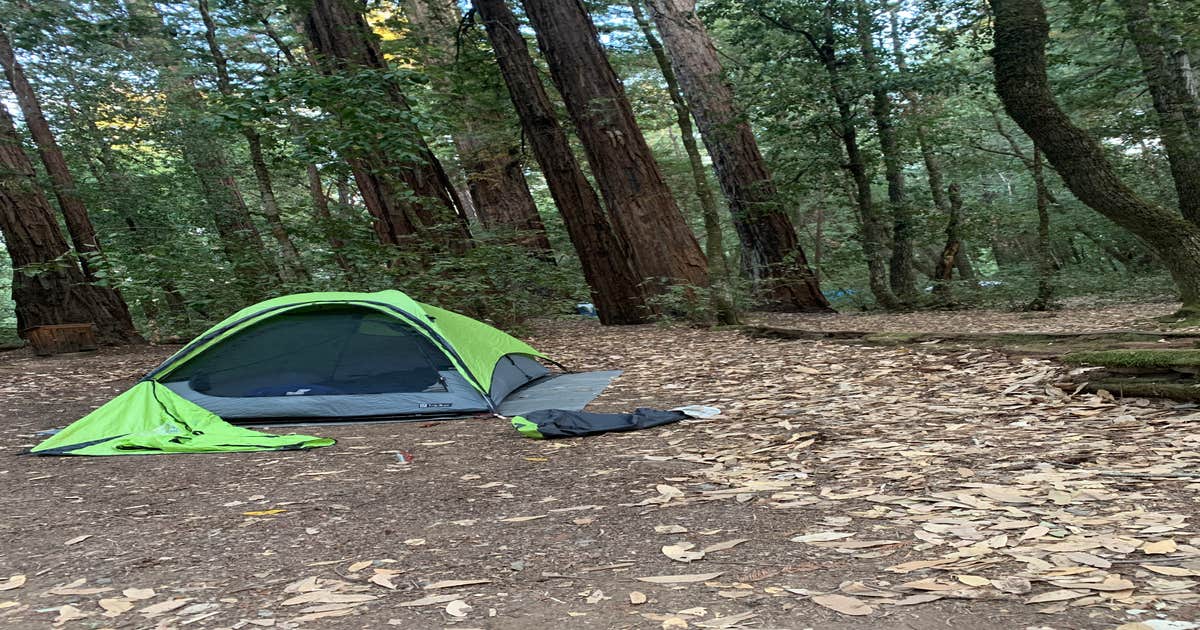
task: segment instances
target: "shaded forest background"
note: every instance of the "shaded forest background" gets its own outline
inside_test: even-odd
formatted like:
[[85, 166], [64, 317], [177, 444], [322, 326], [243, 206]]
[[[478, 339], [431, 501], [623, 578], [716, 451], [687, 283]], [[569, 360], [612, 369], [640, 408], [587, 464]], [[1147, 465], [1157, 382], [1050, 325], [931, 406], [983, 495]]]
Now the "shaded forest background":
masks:
[[[731, 322], [744, 310], [896, 309], [974, 307], [1045, 309], [1068, 297], [1140, 298], [1187, 293], [1188, 249], [1139, 230], [1159, 215], [1132, 212], [1133, 200], [1193, 225], [1200, 214], [1200, 101], [1193, 58], [1200, 54], [1200, 6], [1183, 2], [1049, 0], [1045, 76], [1060, 109], [1093, 145], [1075, 147], [1041, 123], [1049, 106], [1004, 89], [1003, 63], [1036, 68], [1013, 51], [1040, 52], [1032, 0], [710, 0], [687, 0], [463, 2], [449, 0], [305, 1], [0, 0], [0, 52], [7, 77], [0, 101], [16, 122], [7, 135], [25, 155], [0, 160], [9, 259], [0, 259], [0, 325], [10, 337], [19, 325], [9, 291], [39, 284], [42, 297], [75, 285], [118, 290], [144, 337], [185, 337], [255, 300], [292, 291], [401, 289], [432, 303], [512, 327], [531, 315], [572, 312], [575, 302], [596, 302], [603, 313], [626, 322], [665, 318]], [[52, 210], [59, 241], [33, 238], [13, 246], [40, 194]], [[23, 99], [35, 98], [71, 179], [62, 181]], [[1112, 181], [1130, 192], [1119, 209], [1090, 198]], [[520, 47], [534, 66], [516, 84]], [[72, 212], [87, 214], [95, 235], [71, 223]], [[1098, 159], [1108, 171], [1076, 162], [1079, 154]], [[600, 51], [619, 83], [590, 55]]]

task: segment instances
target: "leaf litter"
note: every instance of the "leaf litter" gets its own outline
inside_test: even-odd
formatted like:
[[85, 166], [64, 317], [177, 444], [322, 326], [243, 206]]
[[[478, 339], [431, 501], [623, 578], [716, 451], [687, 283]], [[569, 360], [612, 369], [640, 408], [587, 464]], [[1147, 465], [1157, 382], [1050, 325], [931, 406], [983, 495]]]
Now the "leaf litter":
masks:
[[[623, 355], [613, 366], [629, 367], [604, 404], [626, 406], [621, 397], [645, 391], [638, 403], [661, 404], [660, 398], [719, 406], [721, 416], [646, 432], [558, 446], [538, 445], [517, 458], [533, 469], [561, 465], [567, 452], [598, 446], [617, 459], [662, 466], [662, 474], [625, 478], [629, 497], [619, 504], [588, 497], [542, 507], [515, 502], [494, 513], [513, 523], [529, 522], [522, 536], [537, 537], [562, 522], [585, 530], [611, 527], [610, 512], [645, 515], [645, 544], [700, 556], [681, 562], [668, 554], [595, 556], [585, 564], [549, 564], [542, 572], [578, 582], [590, 566], [621, 566], [603, 585], [642, 583], [647, 593], [633, 591], [619, 601], [680, 627], [735, 627], [771, 613], [763, 598], [825, 615], [876, 616], [896, 606], [937, 609], [937, 602], [1002, 599], [1035, 613], [1068, 613], [1083, 609], [1167, 611], [1196, 604], [1200, 554], [1188, 503], [1199, 488], [1200, 453], [1192, 429], [1200, 414], [1158, 402], [1076, 392], [1056, 386], [1065, 370], [1039, 359], [1013, 359], [989, 350], [938, 351], [935, 347], [874, 348], [750, 339], [731, 332], [650, 329], [605, 333], [576, 357], [554, 353], [583, 368], [598, 346]], [[391, 596], [392, 605], [458, 618], [486, 614], [475, 593], [419, 593], [472, 585], [508, 591], [517, 587], [501, 579], [396, 578], [422, 566], [359, 561], [347, 572], [349, 559], [307, 578], [296, 576], [276, 601], [281, 619], [298, 623], [351, 614]], [[174, 595], [159, 603], [134, 604], [133, 589], [69, 582], [73, 575], [56, 583], [97, 599], [70, 602], [66, 616], [144, 612], [167, 616], [205, 603]], [[774, 531], [726, 521], [689, 520], [688, 515], [721, 504], [740, 513], [785, 515], [796, 524], [791, 531]], [[556, 506], [598, 502], [585, 520]], [[695, 599], [691, 606], [660, 606], [661, 592]], [[514, 485], [495, 482], [496, 500], [520, 498]], [[447, 517], [465, 529], [505, 519]], [[587, 590], [597, 609], [614, 605], [595, 584]], [[414, 531], [395, 540], [429, 540], [418, 548], [438, 546], [437, 537]], [[650, 343], [665, 334], [676, 337], [671, 357]], [[685, 378], [663, 376], [682, 363], [696, 372]], [[11, 578], [0, 581], [0, 591], [27, 592]], [[336, 476], [313, 474], [306, 483], [319, 485]], [[343, 468], [324, 460], [316, 472]], [[313, 537], [333, 526], [307, 527]], [[685, 561], [694, 572], [671, 571]], [[192, 615], [212, 615], [216, 610], [195, 609]], [[802, 567], [831, 566], [817, 573]], [[726, 529], [704, 529], [712, 521]]]

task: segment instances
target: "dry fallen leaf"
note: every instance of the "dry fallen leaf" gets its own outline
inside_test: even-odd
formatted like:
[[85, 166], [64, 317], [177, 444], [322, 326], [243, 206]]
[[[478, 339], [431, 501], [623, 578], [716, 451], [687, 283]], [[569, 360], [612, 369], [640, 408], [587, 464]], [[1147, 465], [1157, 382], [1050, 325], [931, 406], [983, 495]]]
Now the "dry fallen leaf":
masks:
[[1139, 549], [1144, 553], [1150, 555], [1160, 555], [1173, 553], [1177, 551], [1177, 546], [1173, 538], [1160, 541], [1144, 543]]
[[985, 577], [966, 574], [960, 574], [954, 576], [958, 581], [968, 586], [976, 587], [989, 585], [992, 581]]
[[444, 595], [431, 595], [415, 600], [399, 603], [398, 605], [404, 607], [414, 607], [441, 604], [460, 599], [460, 596], [455, 594], [446, 594]]
[[123, 598], [103, 598], [98, 601], [98, 605], [106, 611], [105, 614], [106, 617], [114, 617], [130, 610], [134, 607], [132, 602]]
[[26, 575], [18, 574], [9, 577], [9, 578], [0, 582], [0, 591], [14, 590], [23, 586], [27, 580]]
[[491, 579], [468, 579], [466, 580], [444, 580], [432, 583], [424, 586], [424, 590], [430, 590], [463, 586], [491, 583]]
[[991, 585], [999, 591], [1015, 594], [1024, 594], [1030, 592], [1032, 587], [1030, 582], [1027, 578], [1013, 576], [991, 580]]
[[66, 546], [71, 546], [77, 544], [86, 540], [94, 536], [90, 534], [82, 535], [68, 540], [63, 543]]
[[152, 598], [156, 595], [154, 589], [146, 588], [130, 588], [124, 590], [122, 593], [126, 599], [133, 601], [138, 601]]
[[633, 605], [638, 605], [646, 603], [648, 600], [647, 596], [643, 593], [638, 591], [631, 591], [628, 596], [630, 603]]
[[1200, 572], [1180, 567], [1143, 564], [1141, 566], [1149, 571], [1163, 575], [1178, 577], [1185, 577], [1200, 576]]
[[661, 552], [669, 558], [676, 561], [683, 562], [691, 562], [702, 559], [706, 556], [704, 551], [691, 551], [695, 547], [695, 543], [685, 542], [672, 545], [666, 545], [661, 548]]
[[351, 564], [346, 570], [350, 573], [355, 573], [369, 567], [373, 564], [374, 560], [366, 560], [364, 561], [359, 561]]
[[164, 614], [180, 608], [184, 606], [193, 599], [189, 598], [173, 598], [165, 601], [142, 608], [138, 612], [148, 617]]
[[472, 607], [463, 600], [459, 599], [455, 599], [447, 604], [445, 608], [447, 614], [456, 618], [465, 618], [468, 614]]
[[64, 605], [58, 608], [58, 615], [54, 620], [54, 625], [60, 625], [70, 621], [86, 618], [88, 614], [71, 605]]
[[809, 543], [814, 542], [825, 542], [839, 540], [856, 535], [851, 532], [845, 532], [825, 531], [797, 536], [790, 539], [793, 542]]
[[654, 527], [655, 532], [659, 534], [670, 534], [685, 533], [689, 532], [688, 528], [679, 525], [674, 524], [670, 525], [658, 525]]
[[703, 548], [701, 551], [702, 554], [713, 553], [730, 549], [748, 541], [750, 539], [734, 539], [732, 540], [716, 543]]
[[810, 599], [815, 603], [821, 606], [846, 615], [857, 616], [870, 615], [874, 609], [864, 601], [856, 598], [838, 594], [815, 595]]
[[710, 581], [722, 575], [721, 571], [713, 573], [695, 574], [666, 575], [642, 577], [634, 578], [639, 581], [662, 584], [691, 583]]
[[322, 590], [318, 590], [296, 596], [283, 601], [280, 605], [287, 606], [318, 603], [325, 604], [333, 604], [356, 603], [378, 599], [378, 596], [358, 593], [339, 593]]
[[243, 512], [242, 514], [246, 516], [267, 516], [274, 515], [286, 512], [288, 510], [282, 509], [267, 509], [269, 510], [264, 510]]
[[1080, 598], [1090, 594], [1086, 591], [1065, 589], [1061, 589], [1036, 595], [1026, 600], [1025, 604], [1030, 604], [1052, 602], [1062, 601]]
[[524, 522], [542, 519], [548, 515], [542, 514], [544, 515], [529, 516], [513, 517], [509, 518], [499, 519], [499, 522], [515, 523], [520, 522]]

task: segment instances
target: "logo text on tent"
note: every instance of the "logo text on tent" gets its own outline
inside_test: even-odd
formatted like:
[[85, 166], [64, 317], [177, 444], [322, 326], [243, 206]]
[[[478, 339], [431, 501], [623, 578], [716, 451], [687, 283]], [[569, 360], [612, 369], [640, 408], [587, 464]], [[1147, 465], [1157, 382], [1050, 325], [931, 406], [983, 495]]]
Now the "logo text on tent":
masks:
[[452, 407], [454, 403], [420, 403], [419, 406], [421, 408], [445, 408]]

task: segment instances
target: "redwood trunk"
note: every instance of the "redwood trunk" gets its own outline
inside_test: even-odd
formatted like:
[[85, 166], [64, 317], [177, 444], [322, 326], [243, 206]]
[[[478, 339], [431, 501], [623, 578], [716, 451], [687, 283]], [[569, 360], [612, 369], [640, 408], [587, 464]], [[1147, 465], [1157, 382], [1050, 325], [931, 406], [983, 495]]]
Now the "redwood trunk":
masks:
[[953, 279], [953, 273], [956, 266], [956, 260], [961, 253], [962, 245], [959, 234], [962, 202], [959, 186], [955, 183], [950, 185], [948, 192], [949, 196], [946, 201], [948, 218], [947, 226], [945, 231], [946, 241], [941, 254], [935, 267], [934, 278], [934, 293], [940, 301], [949, 304], [952, 300], [952, 291], [950, 283]]
[[539, 44], [580, 138], [616, 231], [629, 246], [633, 266], [639, 277], [647, 280], [655, 293], [664, 290], [666, 284], [681, 284], [702, 287], [708, 286], [707, 263], [701, 248], [682, 215], [636, 122], [622, 84], [610, 65], [595, 28], [580, 0], [522, 0], [537, 35]]
[[567, 137], [557, 120], [552, 102], [546, 92], [515, 18], [503, 0], [474, 0], [474, 5], [484, 23], [512, 101], [580, 261], [601, 321], [605, 324], [632, 324], [644, 322], [649, 315], [640, 278], [632, 269], [628, 246], [613, 230], [596, 194], [578, 164]]
[[[453, 134], [454, 144], [467, 179], [467, 191], [481, 224], [488, 230], [514, 232], [518, 243], [546, 258], [550, 257], [551, 247], [544, 225], [525, 178], [519, 146], [497, 133], [509, 126], [508, 113], [497, 108], [490, 95], [460, 94], [461, 102], [457, 105], [464, 113]], [[456, 94], [453, 78], [459, 42], [456, 36], [461, 19], [456, 0], [405, 0], [406, 16], [419, 34], [426, 50], [425, 63], [439, 68], [440, 86], [447, 94]]]
[[17, 100], [30, 133], [37, 147], [76, 252], [84, 275], [90, 281], [96, 281], [95, 264], [102, 254], [97, 239], [96, 232], [70, 172], [63, 154], [43, 113], [38, 99], [15, 56], [14, 50], [4, 28], [0, 24], [0, 63]]
[[[376, 221], [375, 229], [380, 241], [387, 244], [400, 244], [419, 231], [430, 234], [453, 250], [460, 251], [468, 246], [470, 237], [465, 216], [448, 176], [413, 123], [411, 107], [395, 81], [388, 81], [384, 87], [398, 116], [385, 124], [406, 128], [416, 148], [416, 159], [403, 159], [393, 155], [383, 146], [367, 147], [355, 152], [348, 160], [367, 208]], [[375, 36], [363, 16], [358, 5], [350, 0], [312, 0], [306, 6], [301, 20], [321, 71], [330, 75], [364, 70], [387, 71], [388, 65], [380, 50]], [[440, 225], [447, 233], [437, 233]]]
[[1121, 180], [1099, 144], [1086, 132], [1076, 126], [1059, 106], [1049, 86], [1045, 49], [1049, 36], [1049, 26], [1041, 0], [991, 0], [994, 16], [994, 63], [996, 90], [1008, 113], [1035, 142], [1072, 192], [1079, 200], [1142, 239], [1155, 251], [1171, 273], [1180, 291], [1184, 314], [1200, 314], [1200, 228], [1175, 213], [1142, 198]]
[[649, 0], [657, 26], [664, 40], [675, 75], [713, 162], [714, 169], [726, 198], [758, 294], [768, 307], [781, 310], [829, 311], [829, 304], [819, 289], [817, 279], [809, 267], [789, 216], [780, 205], [776, 188], [745, 116], [735, 102], [711, 39], [696, 14], [694, 0]]
[[642, 11], [641, 0], [630, 0], [630, 8], [664, 77], [674, 107], [681, 140], [687, 155], [698, 202], [701, 209], [705, 234], [705, 252], [708, 263], [708, 270], [711, 286], [711, 302], [719, 323], [730, 325], [739, 323], [732, 293], [732, 276], [725, 250], [723, 230], [716, 200], [708, 180], [707, 171], [695, 137], [691, 113], [667, 54], [662, 44], [653, 32], [651, 24]]
[[134, 328], [125, 302], [114, 289], [88, 283], [73, 258], [68, 255], [69, 248], [60, 231], [49, 203], [37, 185], [33, 167], [23, 150], [12, 119], [0, 103], [0, 231], [11, 259], [14, 272], [12, 288], [19, 334], [25, 338], [34, 326], [75, 323], [93, 323], [97, 330], [97, 340], [104, 344], [136, 343], [143, 341]]

